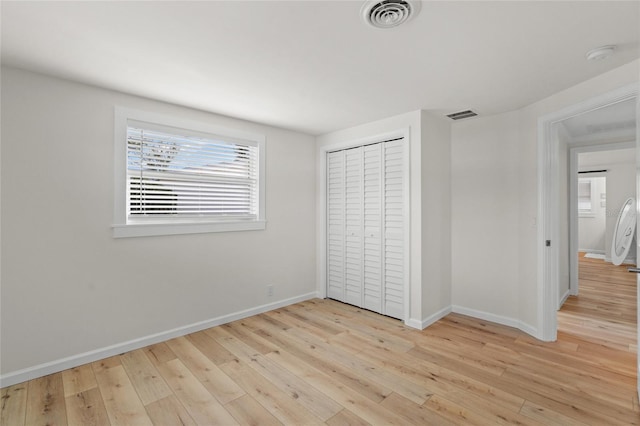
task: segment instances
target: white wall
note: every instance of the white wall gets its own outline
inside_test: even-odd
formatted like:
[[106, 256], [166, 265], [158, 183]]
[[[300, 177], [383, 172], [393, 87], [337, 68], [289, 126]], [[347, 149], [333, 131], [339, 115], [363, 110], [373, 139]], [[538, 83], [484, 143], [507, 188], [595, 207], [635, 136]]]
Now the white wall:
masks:
[[563, 126], [558, 126], [558, 131], [557, 135], [559, 147], [558, 166], [559, 164], [558, 177], [558, 205], [560, 210], [559, 215], [559, 232], [558, 251], [559, 258], [558, 269], [558, 310], [568, 295], [570, 286], [569, 273], [569, 229], [570, 225], [569, 216], [569, 164], [568, 145], [571, 139]]
[[422, 111], [421, 116], [422, 160], [422, 194], [422, 318], [428, 322], [440, 317], [452, 304], [451, 278], [452, 269], [451, 248], [451, 125], [452, 121], [446, 117]]
[[[610, 164], [606, 166], [609, 170], [607, 174], [606, 190], [607, 194], [607, 214], [605, 237], [605, 256], [607, 260], [611, 260], [611, 252], [613, 236], [619, 213], [624, 202], [630, 197], [635, 197], [636, 191], [636, 167], [635, 163], [626, 163], [624, 164]], [[630, 248], [627, 258], [628, 262], [635, 262], [636, 258], [636, 246], [634, 243]]]
[[[315, 141], [314, 137], [17, 70], [2, 68], [2, 214], [2, 272], [1, 328], [2, 336], [2, 375], [8, 373], [214, 318], [293, 298], [307, 298], [315, 294]], [[256, 231], [113, 239], [111, 235], [114, 193], [113, 148], [114, 105], [156, 112], [266, 135], [266, 231]], [[268, 283], [274, 286], [274, 297], [265, 295]]]
[[593, 215], [587, 216], [580, 216], [578, 219], [578, 249], [582, 252], [589, 252], [600, 253], [604, 255], [606, 250], [605, 235], [607, 216], [607, 206], [602, 207], [601, 201], [607, 202], [600, 199], [600, 194], [604, 193], [606, 196], [606, 177], [594, 177], [592, 181], [592, 192], [596, 193], [592, 209]]
[[519, 145], [518, 140], [519, 132], [518, 113], [513, 112], [493, 116], [475, 118], [455, 123], [452, 130], [452, 299], [457, 311], [487, 317], [494, 316], [513, 319], [518, 317], [518, 283], [514, 278], [518, 273], [518, 189], [519, 179], [518, 156]]

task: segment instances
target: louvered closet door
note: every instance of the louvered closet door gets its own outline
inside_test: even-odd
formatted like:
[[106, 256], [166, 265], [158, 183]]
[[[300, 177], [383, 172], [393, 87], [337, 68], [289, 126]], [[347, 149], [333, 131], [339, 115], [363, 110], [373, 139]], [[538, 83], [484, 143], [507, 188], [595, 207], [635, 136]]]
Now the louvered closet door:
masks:
[[367, 309], [382, 313], [382, 202], [382, 143], [364, 146], [363, 178], [364, 202], [364, 212], [363, 247], [364, 251], [363, 280], [363, 307]]
[[345, 232], [345, 302], [358, 306], [362, 306], [362, 293], [363, 246], [362, 237], [363, 215], [363, 170], [362, 166], [363, 158], [363, 148], [359, 148], [344, 150], [345, 160], [345, 219], [346, 223]]
[[403, 196], [404, 192], [403, 171], [403, 140], [390, 141], [383, 144], [384, 156], [384, 167], [383, 212], [384, 216], [383, 267], [383, 280], [384, 284], [383, 295], [383, 308], [382, 313], [400, 319], [404, 317], [404, 282], [405, 278], [404, 261], [404, 203]]
[[406, 272], [404, 268], [404, 221], [403, 140], [398, 140], [368, 145], [327, 154], [327, 293], [328, 297], [400, 319], [404, 318], [404, 281]]
[[344, 249], [345, 239], [345, 173], [344, 151], [328, 153], [327, 158], [327, 259], [327, 297], [342, 301], [345, 300], [345, 270], [344, 263], [345, 253]]

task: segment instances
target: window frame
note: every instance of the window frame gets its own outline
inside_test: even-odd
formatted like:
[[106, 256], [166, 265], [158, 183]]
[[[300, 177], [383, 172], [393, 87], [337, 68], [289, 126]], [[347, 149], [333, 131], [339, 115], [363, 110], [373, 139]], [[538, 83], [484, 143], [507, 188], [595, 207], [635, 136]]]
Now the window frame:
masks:
[[[596, 191], [593, 177], [578, 177], [578, 213], [579, 217], [588, 218], [596, 218], [596, 213], [594, 209], [596, 199]], [[580, 199], [580, 185], [581, 181], [584, 183], [589, 183], [590, 199], [590, 209], [580, 209], [579, 205]]]
[[[145, 111], [116, 106], [114, 110], [114, 220], [112, 228], [114, 238], [202, 233], [259, 230], [264, 230], [266, 226], [265, 191], [265, 136], [257, 133], [246, 132], [201, 122]], [[147, 123], [152, 126], [175, 128], [214, 136], [224, 139], [245, 141], [256, 145], [258, 149], [258, 212], [256, 220], [221, 218], [181, 218], [180, 222], [170, 221], [149, 221], [145, 223], [132, 223], [127, 220], [127, 128], [130, 121], [134, 124]]]

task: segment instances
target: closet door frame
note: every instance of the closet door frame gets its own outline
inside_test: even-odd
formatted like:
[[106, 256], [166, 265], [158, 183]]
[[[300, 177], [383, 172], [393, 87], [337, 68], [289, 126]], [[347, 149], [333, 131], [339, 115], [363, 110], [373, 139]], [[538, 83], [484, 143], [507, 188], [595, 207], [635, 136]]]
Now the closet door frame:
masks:
[[410, 228], [410, 144], [410, 128], [407, 127], [392, 131], [321, 147], [318, 149], [319, 161], [318, 204], [319, 204], [318, 241], [317, 248], [318, 252], [317, 279], [316, 293], [318, 298], [327, 298], [327, 201], [327, 152], [357, 147], [399, 138], [404, 138], [403, 161], [403, 200], [404, 204], [403, 209], [404, 234], [403, 238], [404, 266], [404, 292], [403, 296], [404, 312], [403, 320], [406, 324], [410, 317], [410, 304], [411, 286], [410, 277], [411, 273]]

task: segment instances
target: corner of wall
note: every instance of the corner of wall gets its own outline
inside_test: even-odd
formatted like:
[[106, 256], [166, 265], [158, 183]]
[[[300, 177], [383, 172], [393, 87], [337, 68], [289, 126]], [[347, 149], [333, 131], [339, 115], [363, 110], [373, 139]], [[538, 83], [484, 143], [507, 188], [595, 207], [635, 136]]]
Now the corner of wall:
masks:
[[451, 300], [451, 268], [452, 264], [451, 235], [451, 122], [446, 118], [429, 111], [421, 110], [421, 181], [422, 269], [422, 323], [427, 325], [450, 312]]

